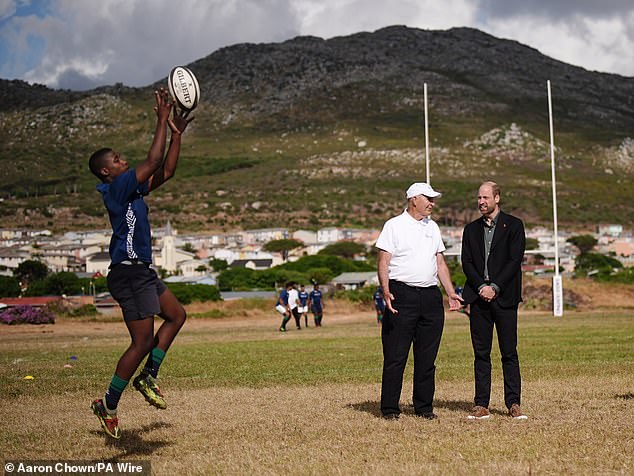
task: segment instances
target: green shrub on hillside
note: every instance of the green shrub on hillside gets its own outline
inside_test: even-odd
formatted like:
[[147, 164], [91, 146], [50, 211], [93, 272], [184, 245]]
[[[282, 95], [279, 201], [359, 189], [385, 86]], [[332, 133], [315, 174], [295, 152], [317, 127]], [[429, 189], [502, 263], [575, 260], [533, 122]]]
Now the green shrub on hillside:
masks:
[[196, 284], [167, 283], [168, 287], [182, 304], [188, 304], [195, 302], [220, 301], [222, 299], [218, 287], [210, 285]]

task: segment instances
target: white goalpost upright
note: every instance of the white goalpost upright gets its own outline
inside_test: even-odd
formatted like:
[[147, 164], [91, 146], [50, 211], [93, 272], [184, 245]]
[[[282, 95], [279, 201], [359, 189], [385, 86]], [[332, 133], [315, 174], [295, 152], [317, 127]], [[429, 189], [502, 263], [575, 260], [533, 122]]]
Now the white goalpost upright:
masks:
[[550, 139], [551, 159], [551, 175], [552, 187], [554, 236], [555, 258], [555, 272], [552, 283], [553, 305], [553, 316], [558, 317], [563, 316], [563, 291], [562, 278], [559, 273], [559, 258], [558, 235], [557, 205], [556, 196], [555, 150], [554, 145], [553, 118], [552, 110], [551, 87], [550, 80], [548, 80], [547, 85], [549, 116]]
[[426, 182], [431, 186], [430, 179], [429, 153], [429, 144], [428, 121], [428, 110], [427, 87], [427, 83], [424, 83], [424, 109], [425, 131], [425, 153], [426, 175]]

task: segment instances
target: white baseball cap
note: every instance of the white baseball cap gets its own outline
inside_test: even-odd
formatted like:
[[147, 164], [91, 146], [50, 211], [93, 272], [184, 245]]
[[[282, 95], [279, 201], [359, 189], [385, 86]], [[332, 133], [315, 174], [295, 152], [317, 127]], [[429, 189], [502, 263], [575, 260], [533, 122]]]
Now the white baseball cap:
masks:
[[431, 198], [439, 197], [443, 194], [434, 190], [430, 185], [425, 182], [418, 182], [412, 184], [408, 189], [406, 193], [406, 198], [411, 198], [415, 196], [422, 195]]

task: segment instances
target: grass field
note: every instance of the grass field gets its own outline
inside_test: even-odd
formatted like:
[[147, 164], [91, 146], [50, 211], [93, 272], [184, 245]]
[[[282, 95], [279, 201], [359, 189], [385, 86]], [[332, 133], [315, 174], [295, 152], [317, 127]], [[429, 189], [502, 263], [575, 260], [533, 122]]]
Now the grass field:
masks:
[[340, 303], [329, 306], [322, 329], [291, 330], [284, 335], [276, 331], [279, 319], [267, 310], [244, 311], [229, 319], [190, 319], [168, 354], [161, 371], [161, 384], [169, 405], [164, 412], [148, 407], [138, 393], [128, 388], [121, 399], [119, 414], [124, 435], [117, 443], [105, 437], [89, 408], [91, 400], [103, 394], [118, 357], [127, 344], [127, 331], [118, 320], [99, 322], [61, 321], [52, 326], [0, 327], [0, 448], [3, 459], [150, 460], [154, 474], [634, 474], [634, 317], [631, 312], [569, 312], [561, 320], [542, 313], [520, 313], [519, 350], [523, 379], [523, 408], [530, 420], [514, 422], [505, 413], [499, 355], [495, 351], [491, 408], [493, 416], [489, 421], [471, 422], [464, 419], [472, 405], [472, 360], [467, 319], [462, 315], [448, 315], [438, 360], [435, 408], [440, 420], [431, 422], [414, 417], [411, 402], [411, 364], [407, 368], [402, 399], [403, 414], [399, 422], [380, 419], [379, 400], [382, 358], [379, 334], [372, 313]]

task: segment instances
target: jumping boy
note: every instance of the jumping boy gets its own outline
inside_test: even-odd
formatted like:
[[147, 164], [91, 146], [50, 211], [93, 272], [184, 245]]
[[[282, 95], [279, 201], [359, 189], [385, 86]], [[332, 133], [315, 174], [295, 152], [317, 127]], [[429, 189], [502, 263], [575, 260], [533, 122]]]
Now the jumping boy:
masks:
[[[135, 168], [129, 168], [128, 162], [118, 153], [108, 148], [101, 149], [92, 154], [89, 161], [90, 170], [103, 182], [97, 186], [108, 212], [113, 231], [109, 249], [111, 264], [107, 279], [109, 291], [122, 309], [123, 317], [131, 338], [131, 343], [119, 360], [110, 384], [103, 399], [97, 399], [90, 405], [106, 433], [113, 438], [118, 439], [122, 436], [117, 417], [117, 407], [122, 393], [143, 359], [148, 356], [145, 366], [133, 382], [134, 386], [153, 407], [166, 409], [166, 402], [156, 382], [159, 367], [172, 342], [185, 322], [186, 312], [174, 295], [164, 284], [150, 266], [152, 262], [152, 247], [150, 227], [143, 196], [156, 189], [174, 175], [181, 147], [181, 136], [191, 120], [177, 113], [167, 91], [162, 88], [155, 92], [157, 122], [153, 140], [146, 159]], [[154, 334], [154, 317], [156, 313], [165, 320]], [[168, 126], [171, 131], [171, 139], [166, 155], [165, 151]]]

